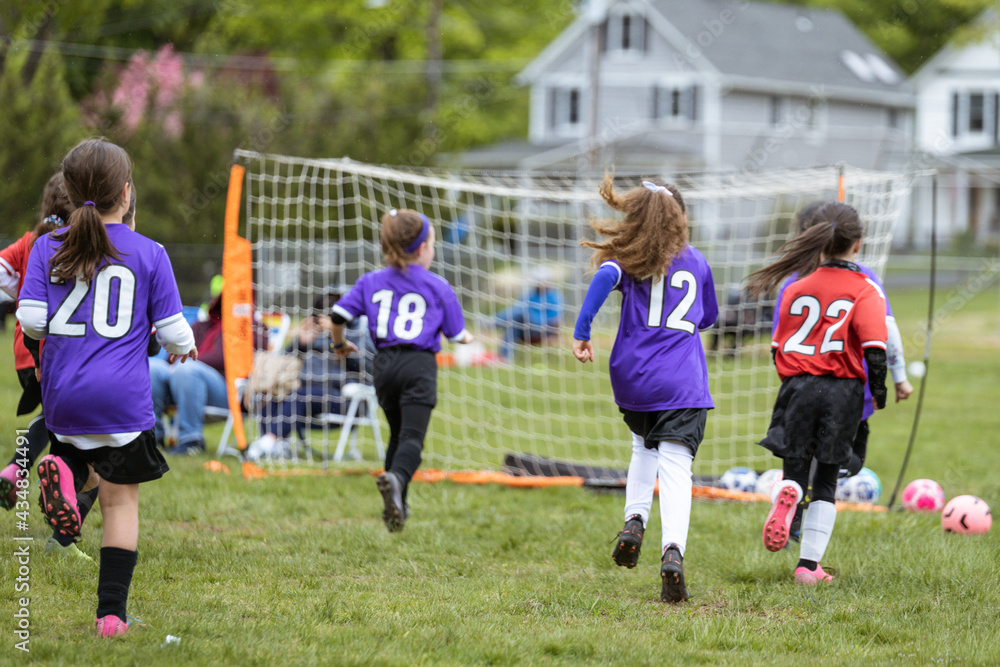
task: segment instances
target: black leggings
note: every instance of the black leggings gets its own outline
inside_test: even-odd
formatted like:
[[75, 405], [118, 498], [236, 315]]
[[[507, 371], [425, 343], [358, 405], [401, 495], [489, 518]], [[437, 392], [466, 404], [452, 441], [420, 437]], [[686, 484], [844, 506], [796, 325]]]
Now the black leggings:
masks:
[[403, 482], [406, 489], [411, 478], [421, 464], [423, 444], [429, 424], [433, 406], [414, 404], [401, 406], [383, 407], [390, 429], [390, 436], [385, 461], [385, 468], [397, 474]]
[[[840, 466], [835, 464], [818, 462], [812, 482], [812, 491], [809, 497], [809, 501], [827, 501], [834, 504]], [[794, 481], [799, 484], [805, 494], [809, 487], [809, 481], [812, 459], [800, 459], [784, 458], [783, 463], [783, 479]]]

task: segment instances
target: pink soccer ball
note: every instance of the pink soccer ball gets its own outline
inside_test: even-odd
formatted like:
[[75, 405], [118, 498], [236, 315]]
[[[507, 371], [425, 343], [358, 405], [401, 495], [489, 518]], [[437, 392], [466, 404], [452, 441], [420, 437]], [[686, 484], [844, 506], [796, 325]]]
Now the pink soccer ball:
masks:
[[918, 479], [909, 483], [905, 488], [902, 495], [902, 504], [907, 510], [917, 512], [940, 512], [945, 504], [946, 497], [940, 485], [931, 479]]
[[942, 526], [945, 532], [950, 533], [973, 534], [985, 534], [991, 529], [992, 519], [989, 507], [983, 500], [971, 495], [963, 495], [952, 499], [944, 508], [942, 515]]

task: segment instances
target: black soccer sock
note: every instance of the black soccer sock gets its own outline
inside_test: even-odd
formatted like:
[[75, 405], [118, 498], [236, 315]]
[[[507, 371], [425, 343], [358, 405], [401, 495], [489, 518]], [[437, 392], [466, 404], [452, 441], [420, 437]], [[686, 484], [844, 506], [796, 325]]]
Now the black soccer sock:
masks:
[[130, 551], [115, 547], [101, 547], [98, 592], [98, 606], [96, 616], [99, 619], [109, 615], [114, 615], [126, 623], [126, 611], [128, 595], [135, 566], [137, 562], [137, 551]]
[[797, 564], [796, 568], [800, 567], [804, 567], [808, 570], [814, 572], [819, 564], [816, 561], [800, 559]]
[[[47, 430], [43, 416], [39, 415], [30, 423], [26, 433], [24, 443], [18, 441], [14, 456], [9, 463], [15, 463], [22, 462], [27, 459], [26, 467], [30, 470], [49, 444], [48, 430]], [[22, 456], [25, 448], [27, 451], [26, 456]]]

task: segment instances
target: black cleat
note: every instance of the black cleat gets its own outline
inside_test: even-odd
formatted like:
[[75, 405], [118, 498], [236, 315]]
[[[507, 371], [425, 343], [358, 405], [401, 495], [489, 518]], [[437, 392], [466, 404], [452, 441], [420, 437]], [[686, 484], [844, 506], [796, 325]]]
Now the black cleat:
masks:
[[389, 532], [398, 532], [402, 530], [409, 511], [402, 500], [403, 485], [398, 476], [394, 472], [387, 471], [377, 476], [377, 487], [383, 498], [384, 503], [383, 520]]
[[683, 558], [675, 544], [666, 548], [662, 557], [661, 574], [662, 584], [661, 601], [675, 603], [686, 601], [689, 597], [686, 587], [683, 569]]
[[644, 527], [640, 515], [636, 514], [627, 519], [622, 531], [618, 535], [617, 544], [611, 556], [616, 564], [630, 569], [636, 567], [644, 534]]

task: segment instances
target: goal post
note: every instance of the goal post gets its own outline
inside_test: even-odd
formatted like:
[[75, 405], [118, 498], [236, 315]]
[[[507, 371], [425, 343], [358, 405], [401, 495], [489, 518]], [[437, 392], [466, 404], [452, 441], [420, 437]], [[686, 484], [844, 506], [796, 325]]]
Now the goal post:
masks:
[[[424, 448], [424, 466], [451, 470], [499, 470], [510, 452], [602, 469], [628, 467], [631, 440], [612, 397], [607, 365], [618, 322], [618, 301], [614, 293], [593, 325], [597, 364], [580, 365], [570, 352], [574, 323], [592, 274], [589, 250], [580, 246], [581, 238], [593, 238], [589, 219], [614, 215], [597, 194], [601, 175], [403, 169], [359, 163], [346, 159], [315, 159], [238, 151], [235, 156], [246, 169], [244, 188], [246, 236], [252, 247], [252, 269], [257, 310], [285, 312], [296, 323], [311, 314], [314, 300], [328, 288], [348, 289], [361, 274], [383, 266], [377, 232], [382, 214], [390, 208], [413, 208], [429, 216], [437, 232], [437, 255], [431, 270], [445, 277], [457, 293], [475, 341], [471, 346], [445, 345], [439, 359], [438, 401]], [[749, 301], [741, 290], [744, 278], [793, 235], [794, 214], [813, 200], [837, 200], [842, 169], [844, 200], [859, 211], [867, 231], [859, 260], [881, 274], [885, 267], [894, 227], [910, 194], [910, 175], [828, 167], [755, 173], [616, 174], [616, 185], [623, 190], [638, 185], [642, 177], [658, 177], [679, 187], [688, 208], [692, 244], [704, 254], [712, 268], [720, 306], [720, 326], [703, 334], [716, 409], [709, 415], [705, 438], [695, 462], [695, 474], [716, 477], [731, 466], [770, 467], [771, 455], [755, 444], [765, 433], [778, 383], [769, 352], [771, 300]], [[331, 437], [325, 427], [305, 430], [310, 443]], [[372, 461], [375, 453], [362, 432], [362, 453]], [[247, 419], [259, 423], [256, 407]]]

